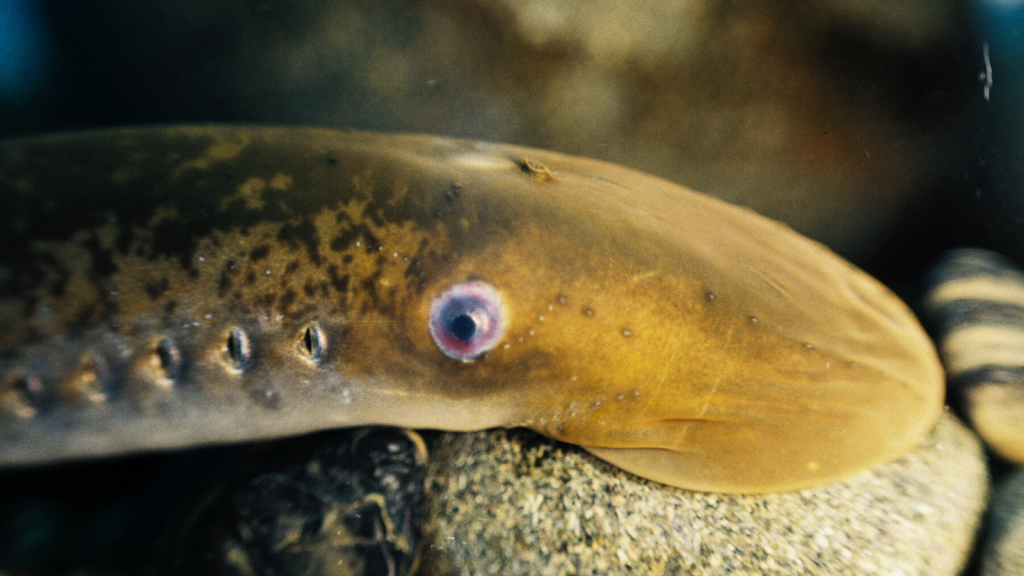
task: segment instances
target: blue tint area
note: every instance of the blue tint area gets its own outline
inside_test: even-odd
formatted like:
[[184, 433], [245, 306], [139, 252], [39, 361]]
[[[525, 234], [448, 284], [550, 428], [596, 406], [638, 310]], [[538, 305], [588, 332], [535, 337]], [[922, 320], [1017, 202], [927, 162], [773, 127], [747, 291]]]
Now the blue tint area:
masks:
[[16, 102], [26, 102], [47, 86], [52, 68], [52, 49], [48, 35], [44, 28], [34, 0], [0, 0], [0, 101], [9, 100]]
[[978, 24], [978, 34], [983, 42], [989, 45], [990, 57], [994, 68], [997, 61], [1001, 66], [993, 71], [993, 85], [999, 82], [1000, 69], [1010, 73], [1011, 78], [1019, 76], [1021, 67], [1019, 57], [1024, 47], [1022, 34], [1024, 23], [1024, 0], [975, 0], [973, 4]]
[[983, 5], [992, 8], [1011, 8], [1024, 6], [1024, 0], [978, 0], [975, 4]]
[[[973, 0], [973, 7], [977, 24], [977, 34], [981, 57], [978, 62], [979, 84], [988, 86], [990, 94], [987, 104], [992, 120], [989, 138], [990, 150], [1014, 149], [1011, 155], [1016, 156], [1020, 147], [1020, 132], [1024, 124], [1024, 0]], [[1001, 159], [1016, 164], [1018, 160], [1014, 156]], [[994, 166], [995, 173], [1006, 176], [999, 171], [1003, 166]]]

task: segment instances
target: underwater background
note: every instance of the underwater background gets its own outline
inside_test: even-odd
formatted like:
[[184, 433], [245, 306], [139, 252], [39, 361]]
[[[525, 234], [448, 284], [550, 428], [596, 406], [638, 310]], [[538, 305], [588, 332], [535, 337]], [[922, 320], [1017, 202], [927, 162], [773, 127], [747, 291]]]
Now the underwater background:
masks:
[[[0, 139], [114, 126], [189, 123], [308, 125], [390, 132], [420, 132], [526, 145], [603, 159], [642, 170], [753, 209], [824, 243], [875, 276], [916, 308], [924, 275], [947, 249], [960, 246], [984, 247], [1024, 263], [1024, 3], [1010, 0], [860, 0], [786, 1], [669, 0], [572, 2], [568, 0], [280, 1], [211, 0], [72, 2], [61, 0], [0, 0]], [[0, 566], [55, 571], [85, 568], [100, 573], [132, 573], [145, 562], [144, 542], [154, 539], [179, 502], [204, 485], [236, 448], [211, 448], [180, 454], [125, 458], [115, 467], [84, 462], [47, 471], [14, 471], [0, 476]]]

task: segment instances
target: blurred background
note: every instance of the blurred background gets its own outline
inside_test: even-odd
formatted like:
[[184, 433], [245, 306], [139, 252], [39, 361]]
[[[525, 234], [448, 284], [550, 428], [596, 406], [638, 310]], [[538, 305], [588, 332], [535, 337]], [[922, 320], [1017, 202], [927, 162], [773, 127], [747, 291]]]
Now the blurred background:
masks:
[[1007, 0], [754, 0], [742, 2], [723, 0], [337, 0], [172, 0], [156, 3], [132, 1], [0, 0], [0, 137], [127, 124], [214, 122], [324, 125], [364, 130], [425, 132], [529, 145], [611, 160], [753, 208], [823, 242], [898, 287], [919, 276], [940, 249], [956, 244], [985, 245], [1021, 259], [1021, 123], [1021, 3]]

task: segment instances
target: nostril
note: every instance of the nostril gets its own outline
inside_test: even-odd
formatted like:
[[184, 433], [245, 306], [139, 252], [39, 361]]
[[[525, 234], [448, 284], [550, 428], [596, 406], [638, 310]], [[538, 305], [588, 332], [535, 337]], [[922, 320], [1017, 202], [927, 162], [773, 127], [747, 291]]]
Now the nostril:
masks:
[[171, 338], [165, 337], [160, 340], [157, 344], [154, 353], [156, 362], [163, 376], [167, 381], [168, 384], [172, 384], [179, 379], [182, 366], [182, 356], [179, 348]]
[[43, 380], [37, 375], [31, 372], [19, 371], [6, 376], [3, 381], [2, 395], [0, 395], [0, 402], [7, 405], [7, 409], [18, 417], [28, 419], [36, 416], [47, 407], [47, 392]]
[[252, 353], [250, 339], [244, 330], [236, 327], [231, 329], [228, 333], [225, 340], [223, 351], [225, 359], [229, 366], [237, 370], [243, 370], [251, 359]]
[[94, 403], [102, 403], [109, 399], [114, 393], [114, 377], [109, 362], [104, 356], [97, 354], [86, 354], [80, 361], [78, 373], [70, 382], [72, 393], [83, 396], [88, 400]]

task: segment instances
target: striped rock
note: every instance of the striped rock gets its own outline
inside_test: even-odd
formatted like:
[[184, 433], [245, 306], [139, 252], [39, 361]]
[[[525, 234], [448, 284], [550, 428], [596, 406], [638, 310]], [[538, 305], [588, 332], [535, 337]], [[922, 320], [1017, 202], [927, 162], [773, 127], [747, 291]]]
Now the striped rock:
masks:
[[979, 576], [1012, 576], [1024, 574], [1024, 469], [1019, 469], [1002, 482], [994, 495], [986, 522], [986, 535], [982, 544], [978, 572]]
[[1024, 464], [1024, 273], [1006, 258], [988, 251], [977, 249], [958, 249], [947, 254], [931, 274], [923, 309], [926, 319], [932, 323], [942, 360], [947, 370], [950, 402], [958, 408], [993, 451], [1012, 462]]

